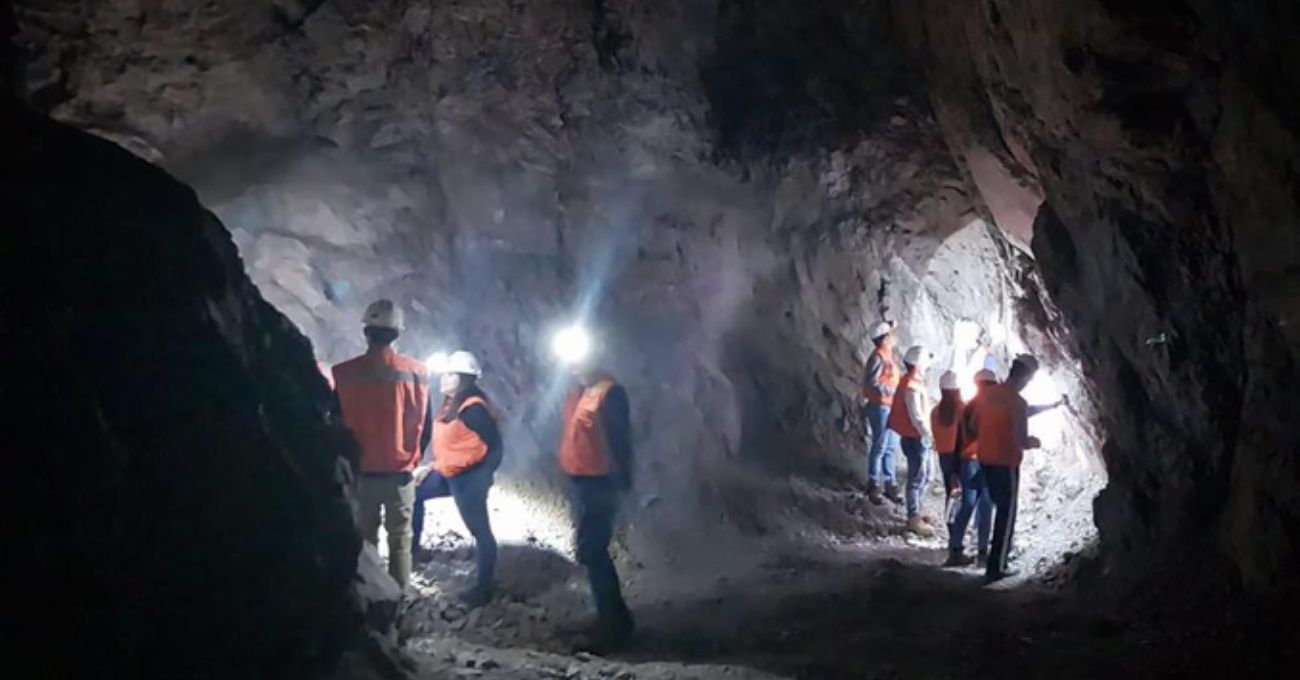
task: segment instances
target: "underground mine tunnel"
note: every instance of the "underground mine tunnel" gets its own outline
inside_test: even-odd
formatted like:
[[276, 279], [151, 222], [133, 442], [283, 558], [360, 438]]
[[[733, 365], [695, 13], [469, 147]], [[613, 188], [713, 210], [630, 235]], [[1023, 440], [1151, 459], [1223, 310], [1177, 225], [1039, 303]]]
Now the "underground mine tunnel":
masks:
[[[1110, 0], [580, 0], [97, 2], [18, 0], [0, 11], [3, 34], [3, 298], [7, 561], [13, 570], [5, 645], [25, 677], [568, 678], [1258, 677], [1297, 662], [1300, 366], [1300, 14], [1291, 0], [1115, 2]], [[392, 299], [406, 316], [396, 350], [420, 360], [462, 348], [476, 353], [505, 447], [487, 509], [501, 547], [493, 600], [470, 610], [451, 595], [471, 579], [475, 546], [450, 499], [430, 500], [422, 544], [432, 550], [403, 597], [383, 569], [387, 542], [366, 550], [354, 518], [357, 446], [324, 376], [365, 349], [361, 315], [378, 298]], [[944, 490], [936, 474], [921, 495], [938, 535], [909, 533], [901, 505], [869, 499], [861, 383], [878, 321], [897, 321], [898, 356], [917, 343], [935, 354], [922, 391], [936, 396], [946, 370], [969, 399], [978, 369], [1006, 378], [1015, 355], [1035, 354], [1042, 366], [1022, 394], [1029, 404], [1066, 403], [1028, 421], [1043, 446], [1024, 455], [1012, 555], [1020, 574], [987, 586], [976, 568], [945, 568]], [[575, 654], [570, 632], [594, 615], [583, 567], [575, 562], [568, 484], [555, 461], [568, 376], [549, 351], [552, 333], [580, 319], [630, 400], [634, 485], [623, 498], [611, 550], [638, 630], [621, 650]]]

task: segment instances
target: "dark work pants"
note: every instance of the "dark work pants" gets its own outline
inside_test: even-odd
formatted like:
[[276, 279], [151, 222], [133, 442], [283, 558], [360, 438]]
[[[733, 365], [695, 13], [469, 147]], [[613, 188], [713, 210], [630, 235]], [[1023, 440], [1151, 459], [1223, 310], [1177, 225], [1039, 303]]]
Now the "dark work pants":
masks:
[[992, 541], [987, 566], [987, 573], [993, 576], [1006, 571], [1014, 529], [1017, 504], [1019, 468], [1010, 466], [982, 464], [981, 471], [987, 490], [992, 500], [995, 510]]
[[417, 488], [412, 525], [414, 534], [413, 549], [419, 548], [424, 522], [424, 501], [451, 495], [463, 522], [475, 540], [476, 572], [476, 583], [479, 588], [491, 588], [498, 549], [497, 543], [491, 529], [486, 501], [494, 476], [492, 467], [480, 464], [449, 479], [432, 470]]
[[613, 535], [613, 526], [620, 494], [613, 477], [571, 477], [576, 528], [576, 552], [578, 561], [586, 568], [597, 610], [600, 626], [612, 632], [624, 632], [632, 626], [632, 620], [622, 596], [618, 575], [608, 549]]

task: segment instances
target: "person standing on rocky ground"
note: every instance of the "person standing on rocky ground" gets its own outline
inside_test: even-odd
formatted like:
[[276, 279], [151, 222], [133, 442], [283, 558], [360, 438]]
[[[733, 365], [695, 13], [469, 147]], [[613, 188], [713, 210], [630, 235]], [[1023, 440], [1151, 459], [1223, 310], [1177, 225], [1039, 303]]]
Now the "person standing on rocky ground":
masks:
[[363, 317], [363, 331], [368, 347], [364, 354], [335, 366], [332, 371], [343, 422], [358, 441], [361, 451], [356, 489], [358, 522], [363, 538], [377, 546], [381, 514], [388, 538], [388, 571], [403, 590], [408, 586], [411, 570], [411, 525], [415, 494], [413, 474], [433, 434], [428, 371], [422, 362], [397, 353], [392, 346], [404, 328], [402, 310], [389, 300], [378, 300], [367, 308]]
[[898, 444], [898, 435], [887, 426], [899, 379], [899, 371], [893, 357], [895, 342], [895, 324], [891, 321], [880, 321], [870, 330], [874, 348], [867, 361], [860, 387], [863, 419], [869, 442], [867, 461], [868, 499], [875, 505], [882, 505], [881, 484], [884, 489], [884, 496], [896, 504], [903, 501], [895, 484], [895, 454]]
[[908, 531], [923, 537], [933, 536], [934, 529], [921, 514], [921, 503], [928, 479], [928, 452], [933, 441], [929, 425], [929, 410], [926, 405], [925, 386], [925, 375], [934, 356], [922, 346], [917, 345], [908, 349], [904, 359], [906, 373], [899, 381], [893, 407], [888, 418], [888, 427], [900, 436], [902, 449], [908, 464], [908, 474], [905, 503]]
[[458, 595], [458, 599], [472, 609], [487, 604], [493, 596], [493, 579], [498, 547], [490, 525], [487, 498], [502, 459], [503, 445], [497, 422], [484, 393], [478, 386], [481, 368], [477, 358], [466, 350], [451, 353], [441, 367], [440, 389], [443, 399], [433, 424], [431, 463], [418, 467], [415, 473], [416, 491], [413, 522], [413, 557], [418, 562], [429, 561], [433, 553], [420, 547], [424, 523], [425, 501], [451, 495], [463, 522], [475, 540], [476, 577], [474, 586]]
[[[965, 421], [973, 406], [981, 397], [989, 386], [997, 384], [996, 374], [990, 369], [980, 369], [974, 376], [977, 392], [971, 403], [964, 406], [957, 412], [955, 438], [953, 447], [958, 473], [957, 502], [948, 520], [949, 542], [949, 554], [944, 566], [955, 567], [968, 566], [972, 559], [964, 554], [965, 534], [973, 515], [976, 522], [977, 550], [976, 563], [983, 567], [987, 561], [992, 522], [993, 506], [980, 470], [976, 442], [968, 433]], [[936, 441], [941, 439], [936, 429]]]
[[577, 559], [586, 568], [597, 611], [597, 621], [577, 646], [582, 651], [605, 652], [624, 646], [634, 630], [633, 618], [624, 601], [617, 572], [609, 551], [619, 501], [632, 487], [633, 467], [629, 400], [626, 391], [612, 376], [596, 367], [590, 339], [582, 329], [573, 327], [556, 334], [553, 345], [557, 356], [568, 365], [573, 381], [564, 405], [561, 435], [557, 453], [559, 467], [570, 481], [576, 532], [575, 543]]
[[1028, 434], [1029, 407], [1020, 394], [1033, 378], [1038, 369], [1038, 361], [1030, 355], [1019, 355], [1013, 362], [1007, 380], [1002, 384], [988, 386], [972, 404], [965, 421], [966, 431], [976, 443], [981, 472], [995, 508], [993, 535], [986, 570], [986, 581], [991, 583], [1016, 574], [1008, 565], [1017, 509], [1019, 478], [1019, 469], [1025, 450], [1039, 448], [1041, 442]]

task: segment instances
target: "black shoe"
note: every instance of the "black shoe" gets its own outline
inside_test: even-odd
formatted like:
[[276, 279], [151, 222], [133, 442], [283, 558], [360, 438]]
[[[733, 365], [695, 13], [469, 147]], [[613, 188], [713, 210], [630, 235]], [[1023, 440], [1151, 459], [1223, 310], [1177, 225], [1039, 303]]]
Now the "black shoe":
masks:
[[987, 567], [988, 556], [988, 552], [979, 552], [976, 557], [976, 565], [981, 568]]
[[945, 567], [965, 567], [971, 565], [975, 559], [960, 552], [950, 552], [947, 561], [942, 565]]
[[869, 483], [867, 490], [868, 500], [874, 505], [880, 506], [884, 502], [879, 489], [875, 483]]
[[626, 647], [636, 629], [630, 613], [626, 613], [615, 621], [598, 621], [581, 634], [573, 649], [575, 653], [583, 652], [599, 655], [605, 655], [616, 652]]
[[896, 486], [892, 484], [886, 484], [885, 486], [884, 497], [892, 502], [896, 504], [900, 504], [904, 503], [904, 499]]
[[413, 562], [417, 564], [423, 564], [431, 562], [434, 558], [435, 554], [433, 550], [421, 547], [416, 547], [412, 552]]
[[999, 571], [990, 571], [986, 573], [985, 580], [986, 584], [991, 584], [1007, 578], [1017, 576], [1020, 572], [1015, 569], [1006, 569]]
[[486, 605], [491, 602], [493, 595], [493, 588], [476, 586], [456, 594], [456, 598], [461, 604], [470, 609], [478, 608]]

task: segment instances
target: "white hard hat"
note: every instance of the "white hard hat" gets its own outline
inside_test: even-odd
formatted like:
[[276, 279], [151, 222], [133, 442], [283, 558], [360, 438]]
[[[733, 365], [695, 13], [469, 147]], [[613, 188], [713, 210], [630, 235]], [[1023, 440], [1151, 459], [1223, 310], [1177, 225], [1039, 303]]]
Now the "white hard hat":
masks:
[[1030, 370], [1036, 372], [1039, 368], [1039, 362], [1034, 356], [1027, 354], [1020, 354], [1013, 360], [1013, 364], [1019, 364]]
[[403, 310], [388, 299], [381, 299], [372, 303], [366, 308], [363, 318], [363, 322], [365, 326], [384, 328], [400, 331], [404, 329], [404, 315]]
[[914, 366], [919, 366], [928, 365], [933, 358], [933, 354], [925, 349], [923, 345], [914, 345], [907, 350], [904, 357], [904, 362]]
[[942, 390], [958, 390], [959, 388], [957, 374], [950, 370], [945, 372], [941, 375], [940, 382], [940, 386]]
[[998, 382], [996, 374], [991, 369], [981, 369], [974, 374], [974, 381], [977, 383], [996, 383]]
[[482, 373], [480, 364], [476, 357], [470, 352], [461, 350], [454, 352], [448, 356], [442, 367], [442, 373], [451, 373], [472, 375], [478, 377]]
[[894, 330], [896, 324], [892, 321], [881, 321], [873, 325], [870, 331], [870, 338], [874, 340], [888, 334]]

